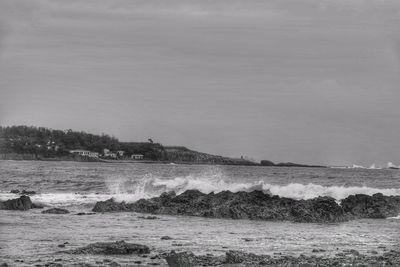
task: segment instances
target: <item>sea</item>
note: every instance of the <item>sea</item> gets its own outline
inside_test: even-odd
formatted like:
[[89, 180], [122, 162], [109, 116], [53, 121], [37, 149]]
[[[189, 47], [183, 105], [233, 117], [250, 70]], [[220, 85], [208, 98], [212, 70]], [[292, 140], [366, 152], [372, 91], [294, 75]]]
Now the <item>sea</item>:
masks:
[[[132, 202], [142, 198], [151, 198], [168, 191], [174, 191], [178, 194], [190, 189], [196, 189], [206, 193], [228, 190], [233, 192], [259, 190], [275, 195], [297, 199], [308, 199], [320, 196], [330, 196], [338, 201], [352, 194], [372, 194], [380, 192], [386, 195], [400, 195], [400, 170], [383, 169], [379, 170], [354, 169], [236, 166], [122, 163], [40, 161], [0, 161], [0, 201], [19, 197], [9, 192], [14, 189], [37, 191], [31, 197], [32, 201], [43, 205], [47, 208], [54, 207], [68, 209], [71, 214], [42, 214], [40, 208], [24, 211], [10, 211], [0, 210], [0, 263], [5, 262], [12, 266], [30, 266], [53, 262], [58, 262], [67, 266], [83, 262], [97, 266], [106, 266], [107, 262], [113, 261], [123, 266], [146, 266], [151, 264], [165, 266], [166, 261], [155, 256], [170, 251], [190, 251], [196, 254], [223, 255], [228, 249], [277, 256], [286, 255], [297, 256], [301, 254], [328, 257], [347, 249], [355, 249], [362, 253], [381, 253], [400, 247], [400, 216], [386, 219], [363, 219], [340, 223], [322, 224], [203, 218], [197, 217], [157, 215], [155, 219], [146, 219], [148, 215], [130, 212], [78, 215], [78, 213], [90, 213], [96, 202], [113, 198], [119, 201]], [[94, 242], [107, 242], [120, 240], [147, 245], [152, 249], [152, 255], [145, 257], [94, 255], [74, 255], [67, 252]], [[160, 240], [164, 236], [170, 236], [171, 240]]]

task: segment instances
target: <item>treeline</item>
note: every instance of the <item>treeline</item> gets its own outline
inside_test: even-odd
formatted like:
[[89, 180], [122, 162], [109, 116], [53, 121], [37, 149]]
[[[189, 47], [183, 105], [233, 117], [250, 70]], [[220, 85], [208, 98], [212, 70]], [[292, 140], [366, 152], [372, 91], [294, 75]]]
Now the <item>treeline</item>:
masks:
[[39, 155], [45, 157], [55, 157], [68, 155], [70, 150], [77, 149], [82, 149], [94, 152], [102, 153], [104, 148], [112, 151], [123, 150], [126, 156], [134, 154], [143, 154], [146, 159], [157, 160], [163, 160], [165, 157], [165, 153], [161, 144], [148, 142], [134, 142], [136, 143], [121, 142], [116, 138], [106, 134], [98, 135], [88, 133], [69, 130], [55, 130], [43, 127], [21, 126], [0, 127], [0, 153], [5, 154], [10, 153]]
[[194, 151], [182, 146], [164, 146], [149, 139], [148, 142], [121, 142], [116, 138], [106, 134], [96, 135], [80, 131], [66, 130], [57, 130], [41, 127], [19, 126], [10, 126], [4, 127], [0, 126], [0, 159], [24, 159], [29, 160], [33, 159], [76, 160], [100, 160], [97, 158], [94, 159], [70, 154], [70, 150], [82, 149], [101, 154], [107, 149], [113, 152], [124, 151], [123, 156], [118, 155], [117, 159], [129, 159], [132, 154], [139, 154], [143, 155], [145, 160], [195, 164], [251, 165], [257, 165], [257, 163], [244, 159], [237, 159], [208, 154]]

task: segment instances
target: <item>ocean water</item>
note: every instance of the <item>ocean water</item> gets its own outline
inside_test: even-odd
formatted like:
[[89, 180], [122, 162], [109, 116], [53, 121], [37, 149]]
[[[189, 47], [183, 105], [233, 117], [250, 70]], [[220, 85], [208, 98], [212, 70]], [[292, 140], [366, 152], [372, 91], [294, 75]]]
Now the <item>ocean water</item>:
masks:
[[[331, 196], [338, 200], [357, 193], [372, 194], [379, 192], [388, 195], [400, 195], [400, 170], [333, 169], [313, 168], [290, 168], [239, 166], [183, 165], [163, 164], [48, 162], [22, 161], [0, 161], [0, 200], [19, 197], [9, 191], [13, 189], [24, 189], [39, 192], [30, 199], [48, 207], [59, 207], [68, 209], [72, 213], [64, 215], [41, 214], [41, 210], [17, 211], [0, 211], [0, 261], [22, 266], [57, 260], [66, 265], [78, 262], [86, 262], [99, 265], [106, 258], [122, 264], [132, 265], [133, 260], [140, 260], [142, 265], [154, 263], [165, 265], [165, 260], [148, 258], [117, 256], [71, 255], [63, 252], [94, 242], [123, 240], [148, 245], [152, 250], [152, 255], [172, 250], [181, 251], [191, 251], [197, 254], [211, 253], [217, 255], [231, 249], [247, 251], [259, 254], [282, 255], [312, 254], [314, 248], [326, 250], [318, 254], [329, 256], [346, 249], [356, 249], [363, 253], [374, 250], [379, 253], [400, 246], [400, 217], [385, 219], [369, 219], [333, 224], [316, 224], [214, 219], [180, 216], [159, 216], [154, 220], [140, 218], [144, 214], [130, 213], [114, 213], [77, 216], [77, 212], [90, 212], [96, 202], [113, 197], [120, 201], [130, 201], [157, 196], [163, 192], [172, 190], [179, 193], [189, 189], [197, 189], [204, 192], [263, 190], [276, 195], [298, 199], [307, 199], [319, 196]], [[173, 240], [160, 240], [165, 235], [171, 236]], [[64, 248], [58, 246], [67, 242]]]

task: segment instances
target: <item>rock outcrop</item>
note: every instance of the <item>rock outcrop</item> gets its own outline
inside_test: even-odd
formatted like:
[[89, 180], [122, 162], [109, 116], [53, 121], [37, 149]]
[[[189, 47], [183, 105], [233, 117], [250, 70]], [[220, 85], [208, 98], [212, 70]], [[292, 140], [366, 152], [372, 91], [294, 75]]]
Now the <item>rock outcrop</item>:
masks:
[[124, 241], [118, 241], [114, 242], [100, 242], [87, 245], [87, 246], [70, 251], [69, 253], [74, 254], [92, 254], [113, 255], [118, 255], [141, 254], [149, 254], [150, 250], [148, 246], [142, 245], [140, 244], [128, 243]]
[[96, 203], [92, 211], [99, 212], [117, 212], [126, 211], [155, 214], [183, 215], [219, 218], [244, 219], [258, 220], [281, 221], [283, 220], [297, 222], [343, 222], [351, 219], [364, 218], [384, 218], [393, 216], [397, 216], [400, 212], [400, 196], [385, 196], [381, 194], [376, 194], [372, 196], [364, 195], [354, 195], [342, 200], [340, 206], [332, 197], [319, 197], [307, 200], [297, 200], [276, 196], [272, 196], [261, 191], [243, 192], [233, 193], [229, 191], [224, 191], [216, 194], [212, 193], [208, 194], [204, 194], [197, 190], [188, 190], [178, 196], [174, 192], [164, 193], [157, 197], [149, 199], [141, 199], [133, 203], [117, 202], [112, 199]]
[[18, 210], [25, 211], [34, 208], [43, 208], [39, 205], [35, 205], [37, 204], [32, 203], [31, 199], [27, 196], [24, 195], [16, 199], [11, 199], [6, 201], [0, 202], [0, 210]]
[[181, 252], [177, 253], [174, 251], [172, 251], [166, 255], [165, 258], [168, 264], [168, 266], [173, 267], [183, 267], [206, 266], [217, 266], [221, 265], [225, 263], [225, 258], [224, 256], [202, 255], [196, 255], [191, 252]]
[[381, 218], [394, 217], [399, 215], [400, 211], [400, 196], [385, 196], [381, 193], [377, 193], [372, 196], [361, 194], [352, 195], [341, 201], [341, 205], [346, 213], [348, 213], [357, 218]]
[[169, 267], [183, 267], [206, 266], [232, 266], [305, 266], [319, 266], [323, 267], [334, 266], [400, 266], [400, 251], [392, 251], [383, 253], [383, 255], [365, 255], [358, 253], [349, 254], [343, 253], [339, 253], [335, 256], [331, 257], [322, 257], [301, 255], [297, 257], [291, 256], [287, 256], [273, 257], [269, 255], [259, 255], [238, 251], [227, 251], [224, 257], [208, 255], [199, 256], [195, 255], [191, 252], [184, 252], [176, 253], [172, 251], [165, 257]]
[[70, 212], [68, 210], [60, 208], [53, 208], [46, 210], [42, 211], [43, 214], [69, 214]]
[[93, 211], [98, 212], [106, 212], [129, 211], [156, 214], [184, 215], [219, 218], [245, 219], [260, 220], [284, 220], [300, 222], [340, 222], [348, 219], [341, 207], [337, 204], [333, 198], [325, 197], [321, 197], [309, 200], [295, 200], [287, 198], [282, 198], [278, 196], [271, 196], [260, 191], [231, 193], [230, 191], [224, 191], [216, 194], [212, 193], [208, 194], [204, 194], [196, 190], [189, 190], [179, 195], [172, 192], [164, 193], [159, 197], [148, 199], [142, 199], [134, 203], [116, 202], [112, 199], [105, 201], [96, 203]]

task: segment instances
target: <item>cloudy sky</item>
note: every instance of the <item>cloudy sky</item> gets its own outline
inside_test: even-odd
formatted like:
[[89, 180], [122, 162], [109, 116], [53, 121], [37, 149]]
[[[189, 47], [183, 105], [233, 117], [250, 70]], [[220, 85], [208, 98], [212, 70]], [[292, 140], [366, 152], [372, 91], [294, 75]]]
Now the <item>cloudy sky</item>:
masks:
[[153, 139], [164, 144], [183, 145], [200, 151], [231, 156], [245, 155], [257, 159], [323, 164], [367, 164], [391, 161], [400, 164], [400, 2], [380, 0], [167, 0], [0, 0], [0, 125], [16, 125], [23, 124], [63, 129], [83, 130], [95, 133], [105, 132], [127, 141], [135, 141]]

